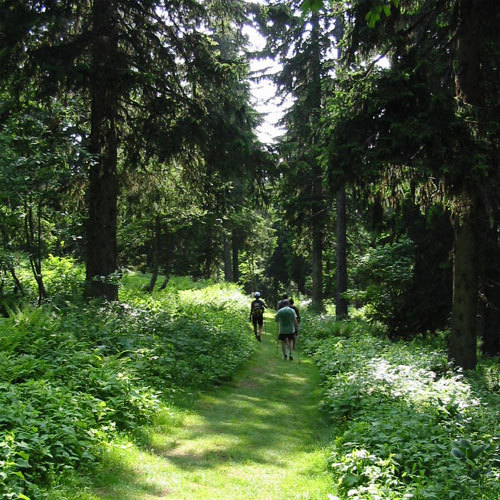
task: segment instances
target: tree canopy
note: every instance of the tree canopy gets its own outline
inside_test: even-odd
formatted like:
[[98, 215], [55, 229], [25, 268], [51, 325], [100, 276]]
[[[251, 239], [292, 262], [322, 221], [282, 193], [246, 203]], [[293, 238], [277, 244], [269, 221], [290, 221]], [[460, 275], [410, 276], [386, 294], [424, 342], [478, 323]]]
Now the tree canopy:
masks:
[[[317, 311], [334, 302], [340, 319], [352, 308], [367, 307], [372, 321], [382, 321], [393, 339], [449, 328], [449, 360], [473, 369], [478, 337], [485, 354], [496, 355], [499, 348], [498, 169], [498, 11], [491, 3], [465, 0], [379, 1], [276, 0], [265, 2], [100, 0], [92, 2], [2, 1], [0, 71], [0, 200], [2, 299], [6, 304], [28, 295], [21, 273], [26, 262], [37, 284], [37, 302], [52, 300], [44, 281], [43, 261], [51, 255], [70, 256], [86, 265], [85, 295], [116, 300], [123, 269], [134, 268], [151, 273], [149, 289], [165, 285], [172, 274], [219, 278], [240, 283], [248, 292], [259, 288], [274, 297], [285, 291], [310, 297]], [[281, 119], [285, 132], [274, 144], [261, 144], [256, 130], [264, 118], [257, 113], [251, 89], [253, 59], [274, 59], [270, 74], [280, 98], [291, 102]], [[258, 54], [250, 49], [248, 29], [257, 30], [265, 42]]]

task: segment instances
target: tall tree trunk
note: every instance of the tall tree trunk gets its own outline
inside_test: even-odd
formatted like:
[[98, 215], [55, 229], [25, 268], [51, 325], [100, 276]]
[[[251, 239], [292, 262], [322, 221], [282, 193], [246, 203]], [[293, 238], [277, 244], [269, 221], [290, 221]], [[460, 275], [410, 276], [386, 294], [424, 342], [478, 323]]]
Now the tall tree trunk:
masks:
[[480, 42], [480, 29], [479, 16], [481, 15], [477, 0], [457, 0], [458, 12], [457, 51], [457, 67], [455, 79], [456, 87], [456, 94], [459, 102], [479, 106], [483, 104], [482, 88], [480, 79], [481, 71]]
[[[318, 311], [323, 310], [323, 248], [324, 230], [325, 212], [323, 192], [323, 169], [315, 157], [312, 169], [312, 198], [313, 202], [312, 229], [312, 308]], [[319, 119], [321, 112], [321, 51], [319, 39], [320, 27], [318, 14], [312, 15], [312, 31], [311, 38], [313, 46], [313, 53], [311, 61], [311, 113]], [[317, 132], [312, 129], [311, 134], [313, 145], [317, 142]]]
[[40, 305], [48, 296], [43, 280], [42, 269], [42, 253], [41, 244], [42, 246], [41, 234], [42, 230], [41, 225], [41, 215], [42, 209], [40, 204], [38, 205], [37, 212], [37, 222], [35, 223], [33, 212], [33, 205], [30, 199], [25, 205], [26, 216], [25, 217], [25, 235], [29, 256], [30, 265], [38, 288], [38, 304]]
[[117, 270], [117, 245], [116, 241], [118, 184], [117, 173], [117, 135], [118, 91], [120, 76], [118, 68], [118, 38], [116, 0], [94, 0], [93, 9], [93, 34], [92, 63], [90, 84], [91, 104], [91, 132], [90, 149], [95, 158], [90, 167], [88, 199], [87, 245], [87, 260], [86, 275], [88, 293], [92, 296], [104, 297], [109, 300], [118, 300], [118, 285], [112, 282], [111, 277]]
[[454, 255], [453, 284], [453, 296], [451, 330], [449, 338], [448, 353], [449, 360], [462, 368], [471, 370], [475, 368], [477, 360], [476, 318], [478, 290], [477, 283], [477, 251], [476, 236], [474, 226], [474, 211], [469, 198], [464, 195], [464, 200], [469, 206], [463, 208], [462, 213], [454, 219], [455, 244]]
[[232, 237], [232, 255], [233, 275], [233, 279], [235, 283], [239, 283], [239, 242], [237, 230], [233, 230]]
[[345, 183], [342, 184], [337, 193], [337, 232], [336, 271], [336, 315], [338, 319], [348, 318], [348, 301], [342, 296], [347, 290], [347, 248], [346, 225], [346, 196]]
[[17, 276], [15, 269], [13, 266], [9, 265], [8, 268], [12, 278], [14, 282], [14, 293], [17, 293], [18, 290], [23, 297], [25, 296], [25, 292], [23, 286], [21, 282]]
[[496, 224], [488, 231], [486, 245], [483, 251], [483, 267], [482, 272], [483, 276], [485, 305], [484, 312], [484, 322], [482, 352], [486, 356], [497, 356], [500, 352], [500, 261], [498, 235], [498, 228]]
[[[465, 369], [474, 369], [477, 361], [476, 347], [477, 343], [476, 321], [478, 293], [477, 260], [477, 243], [474, 225], [475, 208], [474, 195], [467, 186], [467, 181], [463, 180], [462, 197], [458, 200], [460, 207], [454, 222], [455, 248], [454, 262], [452, 318], [448, 352], [449, 359]], [[468, 109], [464, 106], [481, 104], [480, 67], [480, 49], [478, 33], [478, 13], [477, 3], [472, 0], [456, 0], [458, 20], [456, 55], [457, 59], [455, 81], [458, 106]]]
[[322, 196], [322, 175], [321, 168], [317, 167], [314, 169], [313, 192], [313, 198], [316, 202], [314, 208], [315, 212], [312, 218], [312, 309], [319, 311], [323, 309], [323, 239], [324, 217], [321, 204]]
[[148, 287], [148, 292], [151, 293], [153, 292], [159, 273], [159, 259], [160, 251], [161, 231], [160, 216], [156, 214], [155, 218], [154, 231], [153, 237], [152, 252], [152, 271], [150, 281]]
[[[336, 316], [340, 319], [348, 318], [348, 301], [342, 296], [347, 290], [347, 281], [348, 277], [347, 270], [347, 237], [346, 188], [345, 181], [342, 182], [337, 192], [337, 219], [336, 236], [337, 242], [336, 261]], [[343, 39], [344, 33], [344, 19], [339, 16], [335, 21], [335, 34], [337, 41], [338, 61], [340, 61], [342, 56], [342, 49], [339, 45], [338, 42]]]
[[224, 280], [227, 282], [233, 282], [234, 278], [233, 277], [232, 252], [230, 239], [228, 235], [224, 235], [223, 247], [224, 267]]
[[[174, 234], [169, 232], [167, 227], [164, 232], [165, 236], [165, 243], [162, 245], [165, 250], [163, 262], [164, 270], [164, 280], [161, 285], [160, 290], [164, 290], [167, 286], [170, 278], [170, 270], [171, 252], [173, 252], [173, 248], [172, 245], [169, 245], [169, 238]], [[173, 242], [173, 237], [172, 240]]]

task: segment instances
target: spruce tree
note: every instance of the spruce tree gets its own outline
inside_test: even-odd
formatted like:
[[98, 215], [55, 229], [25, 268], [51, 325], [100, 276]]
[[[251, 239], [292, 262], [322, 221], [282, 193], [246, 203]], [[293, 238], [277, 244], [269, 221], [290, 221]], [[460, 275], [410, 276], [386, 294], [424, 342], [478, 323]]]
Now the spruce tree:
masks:
[[[22, 94], [28, 83], [37, 90], [36, 98], [49, 101], [72, 93], [78, 95], [82, 102], [83, 140], [94, 157], [88, 167], [88, 216], [86, 236], [87, 250], [87, 280], [89, 294], [113, 300], [117, 298], [117, 286], [112, 277], [118, 268], [116, 234], [120, 168], [131, 169], [152, 156], [163, 162], [187, 151], [200, 151], [208, 162], [213, 139], [231, 128], [224, 115], [217, 112], [222, 91], [232, 92], [228, 85], [238, 64], [222, 59], [214, 41], [212, 25], [215, 2], [205, 2], [116, 0], [96, 2], [4, 2], [1, 31], [5, 49], [2, 53], [2, 85], [14, 94]], [[194, 154], [191, 169], [197, 169], [198, 155]]]
[[[396, 199], [404, 181], [423, 203], [442, 203], [450, 210], [455, 231], [454, 258], [454, 286], [449, 353], [450, 360], [465, 368], [474, 368], [476, 361], [476, 309], [478, 285], [479, 230], [487, 218], [494, 220], [499, 207], [495, 188], [498, 184], [498, 156], [495, 152], [498, 141], [498, 101], [493, 96], [498, 94], [498, 71], [495, 59], [499, 53], [499, 39], [494, 27], [499, 14], [490, 2], [473, 2], [467, 1], [439, 2], [430, 0], [423, 2], [385, 2], [375, 7], [363, 1], [356, 1], [346, 5], [350, 21], [346, 56], [349, 66], [358, 70], [346, 77], [345, 96], [333, 105], [339, 110], [338, 119], [332, 129], [332, 147], [338, 151], [344, 146], [353, 158], [358, 156], [367, 173], [383, 172], [385, 185]], [[382, 52], [391, 60], [391, 67], [385, 71], [377, 68], [376, 61]]]
[[296, 229], [307, 228], [311, 239], [312, 295], [313, 307], [319, 310], [323, 309], [323, 264], [324, 230], [328, 206], [324, 188], [325, 179], [323, 167], [319, 159], [322, 149], [320, 126], [324, 100], [322, 85], [328, 74], [329, 53], [333, 45], [331, 34], [332, 20], [326, 11], [301, 11], [301, 2], [292, 0], [284, 2], [273, 2], [263, 9], [260, 18], [260, 28], [268, 40], [262, 55], [273, 57], [282, 67], [281, 71], [273, 78], [282, 97], [291, 98], [292, 102], [282, 121], [287, 131], [280, 143], [280, 151], [285, 169], [280, 180], [285, 219]]

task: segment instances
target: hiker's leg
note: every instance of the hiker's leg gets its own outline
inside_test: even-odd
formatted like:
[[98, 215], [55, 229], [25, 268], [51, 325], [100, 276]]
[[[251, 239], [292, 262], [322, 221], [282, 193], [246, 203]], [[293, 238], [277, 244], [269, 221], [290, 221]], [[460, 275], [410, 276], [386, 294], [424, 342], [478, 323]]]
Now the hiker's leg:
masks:
[[281, 340], [282, 350], [284, 357], [288, 356], [287, 355], [287, 341], [288, 340], [285, 339]]
[[289, 335], [287, 339], [287, 343], [289, 351], [289, 360], [292, 361], [293, 359], [293, 335]]

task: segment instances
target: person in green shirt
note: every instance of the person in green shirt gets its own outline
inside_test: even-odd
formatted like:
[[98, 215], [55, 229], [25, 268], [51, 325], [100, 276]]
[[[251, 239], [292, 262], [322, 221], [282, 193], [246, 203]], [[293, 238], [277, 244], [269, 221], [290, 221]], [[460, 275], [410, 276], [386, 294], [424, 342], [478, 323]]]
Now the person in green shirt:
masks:
[[[297, 316], [294, 310], [291, 308], [288, 300], [283, 300], [282, 306], [275, 315], [275, 320], [279, 325], [279, 334], [278, 339], [281, 341], [284, 360], [293, 360], [293, 344], [295, 332], [298, 327]], [[287, 346], [288, 348], [288, 357], [287, 354]]]

